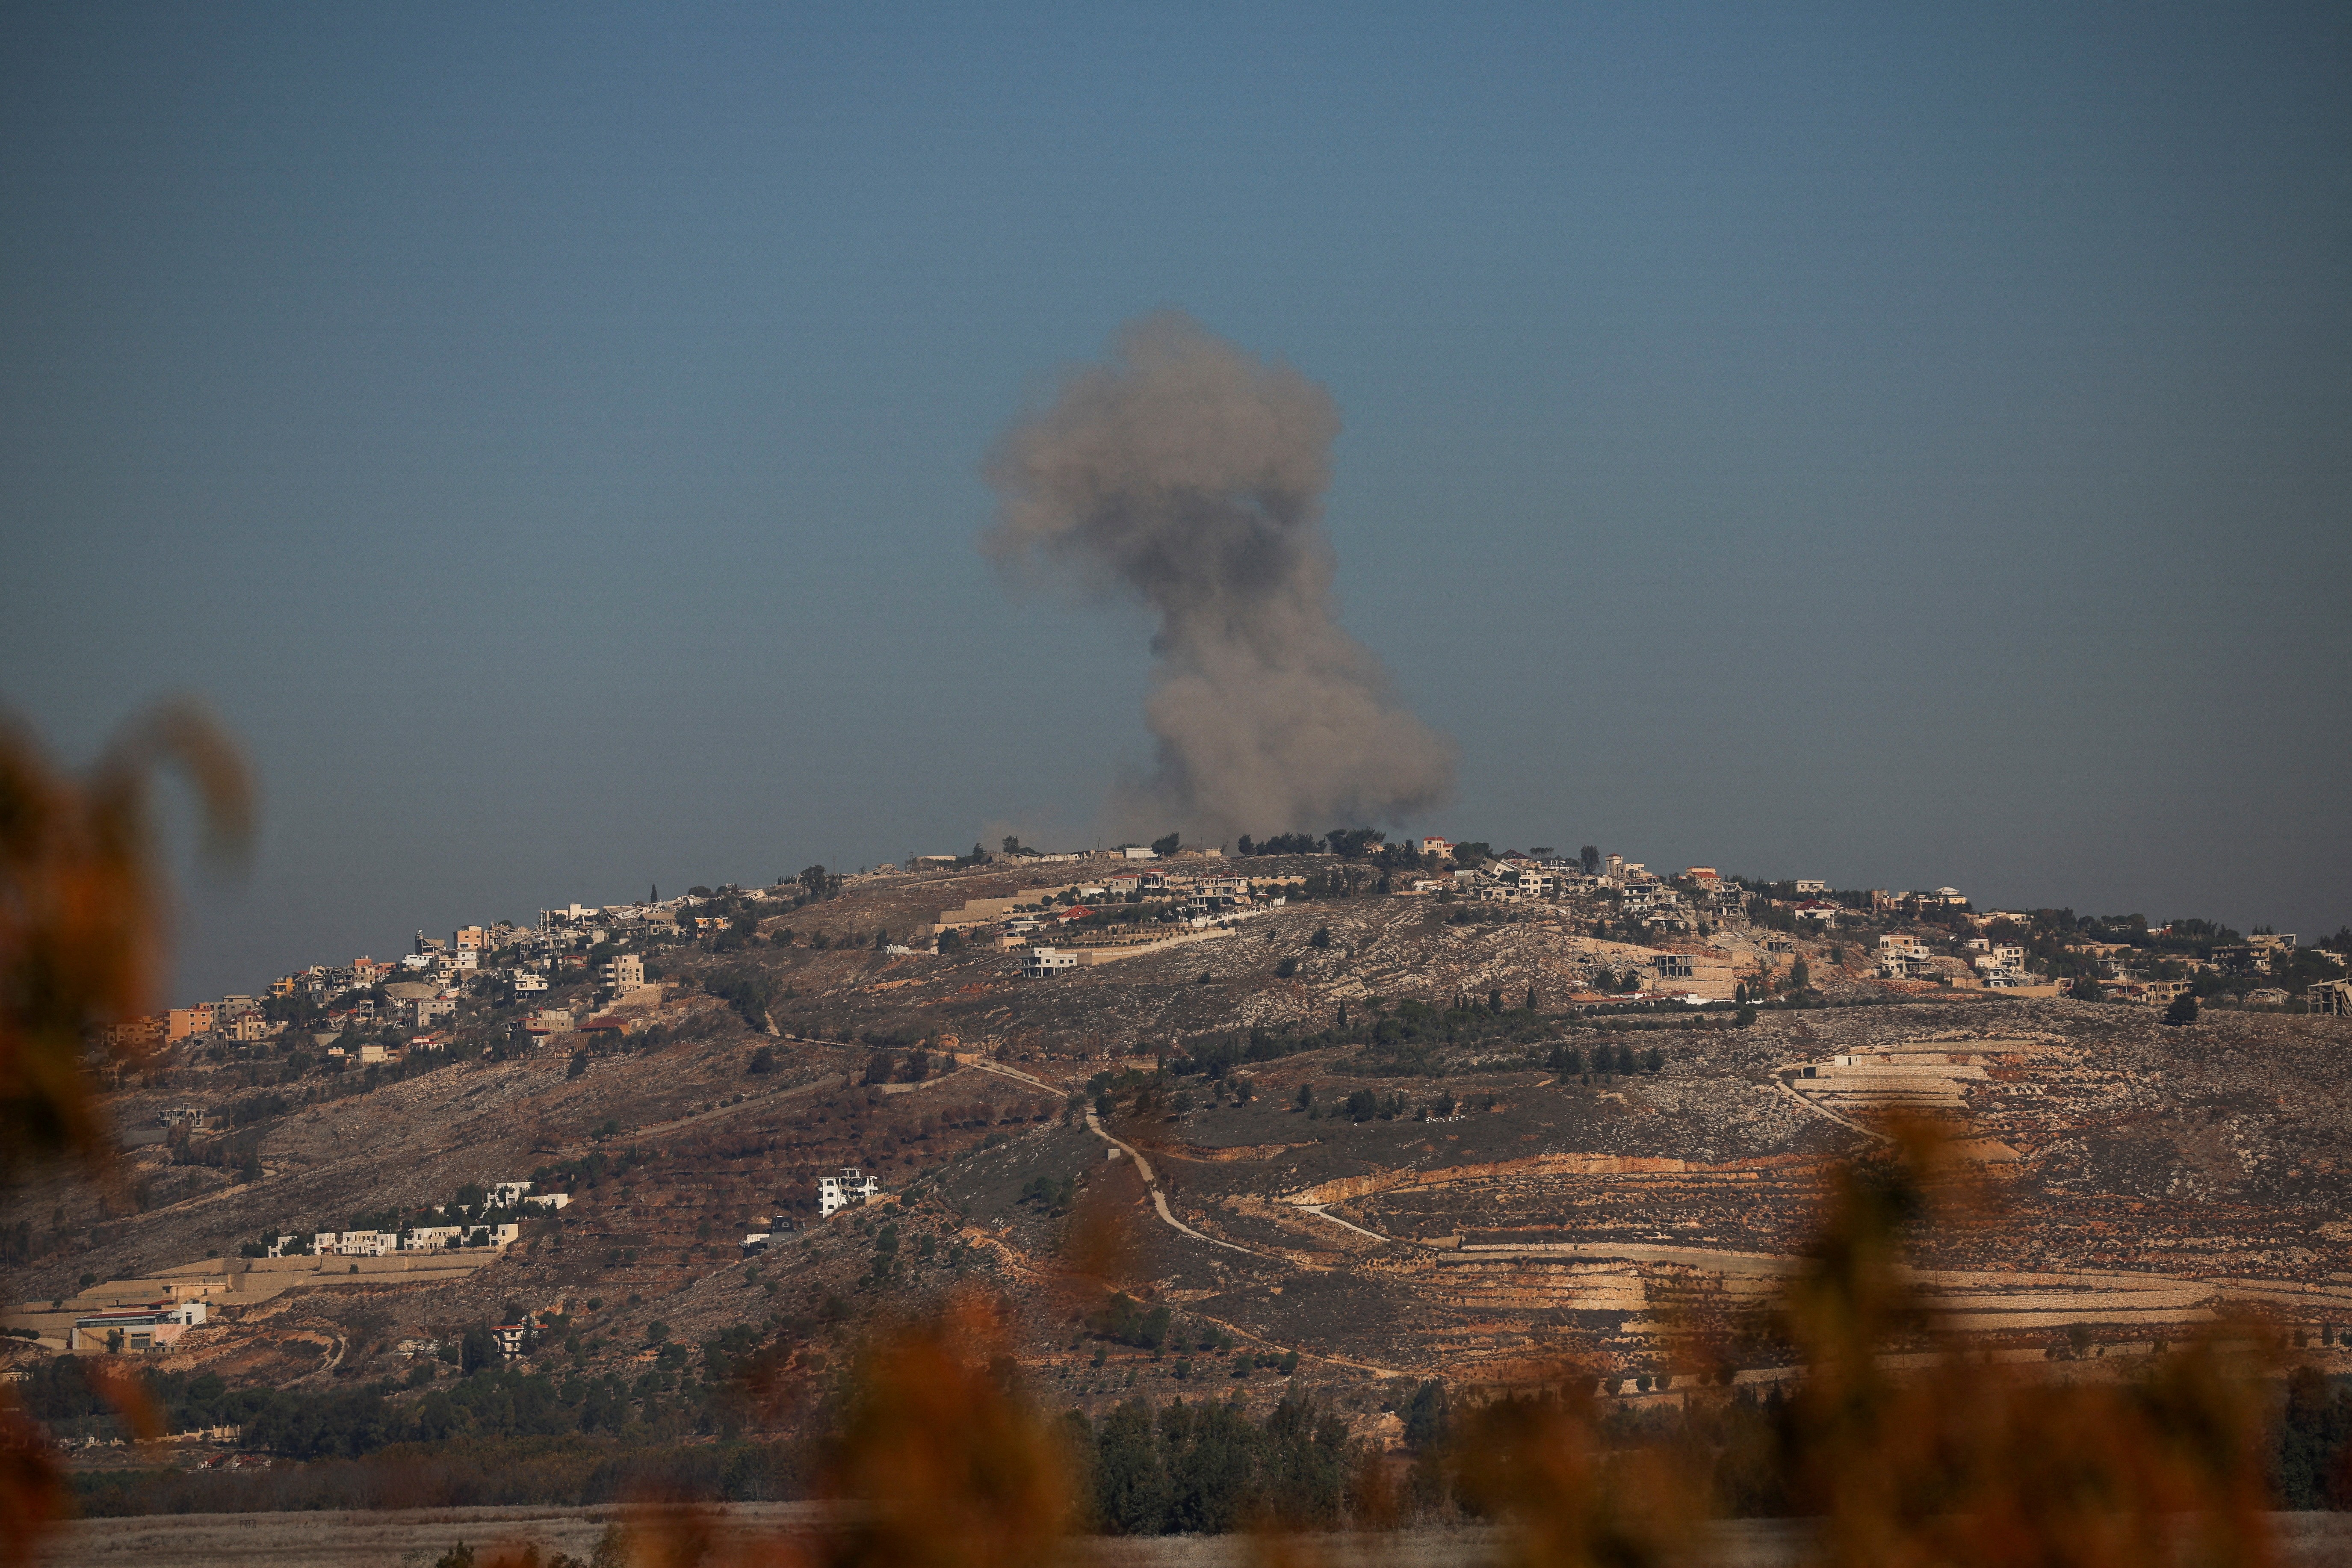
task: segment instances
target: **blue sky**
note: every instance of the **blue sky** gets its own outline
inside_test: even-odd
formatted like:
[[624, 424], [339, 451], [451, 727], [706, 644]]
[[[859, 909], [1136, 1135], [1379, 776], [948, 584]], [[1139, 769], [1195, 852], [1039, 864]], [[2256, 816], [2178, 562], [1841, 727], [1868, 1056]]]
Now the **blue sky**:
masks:
[[2337, 7], [189, 7], [24, 5], [0, 17], [0, 696], [74, 761], [158, 693], [199, 691], [239, 734], [265, 784], [262, 840], [240, 880], [191, 871], [181, 988], [241, 990], [296, 963], [394, 950], [414, 929], [992, 840], [1090, 841], [1113, 780], [1143, 762], [1149, 625], [1137, 614], [1002, 582], [974, 548], [992, 506], [979, 467], [1013, 418], [1138, 314], [1168, 306], [1326, 384], [1345, 418], [1328, 510], [1346, 621], [1462, 755], [1456, 802], [1412, 828], [1874, 886], [1958, 884], [1986, 904], [2055, 904], [2330, 931], [2352, 917], [2352, 18]]

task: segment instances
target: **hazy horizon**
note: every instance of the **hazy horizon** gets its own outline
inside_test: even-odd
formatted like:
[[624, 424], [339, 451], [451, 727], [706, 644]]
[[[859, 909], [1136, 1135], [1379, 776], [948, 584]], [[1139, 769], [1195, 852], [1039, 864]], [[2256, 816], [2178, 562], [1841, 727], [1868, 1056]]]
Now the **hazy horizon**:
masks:
[[1893, 14], [1870, 7], [1087, 11], [149, 8], [22, 5], [0, 21], [0, 331], [5, 334], [0, 702], [75, 763], [146, 701], [192, 690], [216, 707], [261, 778], [261, 839], [241, 881], [192, 869], [174, 999], [217, 994], [470, 921], [996, 842], [1095, 843], [1106, 801], [1155, 768], [1150, 613], [1013, 582], [985, 554], [991, 453], [1129, 323], [1165, 309], [1328, 393], [1332, 624], [1454, 749], [1452, 801], [1383, 826], [1867, 887], [1958, 886], [1980, 906], [2210, 918], [2323, 936], [2352, 918], [2352, 835], [2342, 823], [2351, 708], [2352, 277], [2352, 16], [2329, 6]]

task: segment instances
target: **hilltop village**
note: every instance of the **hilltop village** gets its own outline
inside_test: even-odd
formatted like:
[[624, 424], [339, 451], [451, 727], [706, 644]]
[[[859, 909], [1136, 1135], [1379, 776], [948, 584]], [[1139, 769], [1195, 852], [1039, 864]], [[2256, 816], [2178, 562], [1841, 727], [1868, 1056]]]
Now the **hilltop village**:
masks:
[[2164, 1005], [2187, 994], [2205, 1004], [2327, 1013], [2352, 1008], [2343, 942], [2310, 946], [2263, 928], [2245, 936], [2209, 921], [2077, 917], [2070, 910], [1976, 910], [1958, 889], [1837, 890], [1820, 879], [1766, 882], [1696, 866], [1664, 875], [1588, 846], [1576, 858], [1427, 838], [1391, 846], [1375, 830], [1240, 841], [1238, 856], [1181, 848], [1174, 838], [1106, 851], [1045, 854], [1008, 840], [1001, 852], [910, 857], [906, 865], [844, 877], [816, 867], [768, 888], [698, 888], [667, 900], [541, 910], [536, 924], [462, 925], [445, 939], [417, 931], [414, 951], [394, 960], [315, 965], [275, 978], [262, 994], [232, 994], [121, 1026], [142, 1045], [192, 1046], [217, 1062], [233, 1047], [294, 1039], [289, 1053], [330, 1070], [379, 1065], [450, 1043], [459, 1010], [499, 1012], [518, 1039], [623, 1031], [659, 998], [664, 949], [726, 952], [768, 942], [825, 948], [824, 931], [793, 932], [789, 912], [844, 893], [890, 894], [893, 915], [912, 886], [960, 884], [977, 873], [1011, 889], [871, 933], [871, 944], [890, 956], [951, 955], [972, 946], [1019, 954], [1023, 974], [1036, 979], [1232, 934], [1251, 919], [1311, 898], [1370, 896], [1429, 900], [1459, 924], [1535, 919], [1569, 921], [1625, 949], [1619, 968], [1597, 963], [1569, 1005], [1742, 1002], [1787, 990], [1791, 977], [1771, 955], [1793, 952], [1798, 935], [1830, 939], [1839, 966], [1885, 981]]
[[[1796, 1257], [1833, 1165], [1871, 1145], [1874, 1115], [1898, 1106], [1943, 1120], [1999, 1199], [1988, 1227], [1923, 1237], [1920, 1266], [1940, 1311], [1997, 1354], [2054, 1365], [2120, 1364], [2225, 1313], [2256, 1311], [2337, 1371], [2352, 1331], [2352, 1233], [2335, 1194], [2351, 1152], [2341, 1084], [2352, 931], [2317, 942], [2192, 921], [1975, 909], [1959, 890], [1857, 890], [1623, 859], [1347, 830], [1195, 851], [1176, 841], [1060, 856], [1018, 846], [593, 907], [417, 937], [409, 954], [304, 968], [240, 994], [122, 1026], [147, 1053], [108, 1096], [124, 1146], [117, 1181], [50, 1180], [0, 1213], [0, 1247], [23, 1298], [0, 1325], [9, 1373], [39, 1389], [78, 1357], [133, 1356], [170, 1378], [189, 1467], [268, 1465], [450, 1432], [715, 1443], [796, 1416], [744, 1404], [740, 1373], [754, 1363], [823, 1382], [872, 1317], [976, 1289], [998, 1303], [1038, 1396], [1098, 1419], [1133, 1397], [1213, 1394], [1255, 1415], [1311, 1393], [1363, 1444], [1399, 1443], [1415, 1390], [1496, 1388], [1570, 1356], [1633, 1410], [1791, 1376], [1788, 1351], [1738, 1335]], [[118, 1432], [103, 1411], [56, 1407], [48, 1426], [100, 1463]], [[1087, 1216], [1110, 1216], [1117, 1245], [1080, 1264], [1068, 1250]], [[366, 1439], [319, 1423], [330, 1394], [369, 1412]], [[1695, 1324], [1717, 1334], [1710, 1360], [1687, 1350]]]

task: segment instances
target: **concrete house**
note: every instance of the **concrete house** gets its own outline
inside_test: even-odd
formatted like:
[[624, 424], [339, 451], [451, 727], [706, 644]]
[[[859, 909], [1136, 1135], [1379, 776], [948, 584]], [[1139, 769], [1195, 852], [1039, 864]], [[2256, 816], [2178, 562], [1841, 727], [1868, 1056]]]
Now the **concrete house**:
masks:
[[844, 1168], [839, 1177], [821, 1177], [818, 1181], [818, 1198], [821, 1216], [829, 1216], [843, 1207], [864, 1205], [883, 1191], [877, 1179], [866, 1175], [857, 1168]]

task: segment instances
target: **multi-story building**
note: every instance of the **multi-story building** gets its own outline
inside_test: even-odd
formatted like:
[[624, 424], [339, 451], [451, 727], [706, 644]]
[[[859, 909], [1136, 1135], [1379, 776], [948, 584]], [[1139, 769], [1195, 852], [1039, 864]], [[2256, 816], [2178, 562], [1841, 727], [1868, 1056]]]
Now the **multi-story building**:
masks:
[[1890, 933], [1881, 937], [1876, 952], [1879, 977], [1892, 979], [1932, 979], [1937, 972], [1929, 950], [1915, 938], [1898, 933]]
[[190, 1007], [170, 1009], [167, 1016], [166, 1042], [176, 1042], [184, 1038], [213, 1033], [215, 1027], [215, 1009], [213, 1004], [199, 1004]]
[[839, 1177], [821, 1177], [818, 1181], [818, 1197], [821, 1216], [829, 1216], [843, 1207], [863, 1205], [880, 1194], [882, 1189], [877, 1179], [866, 1175], [857, 1168], [844, 1168]]
[[2027, 984], [2029, 977], [2025, 965], [2025, 950], [2021, 944], [1991, 943], [1977, 938], [1967, 944], [1971, 951], [1970, 963], [1987, 986], [1997, 988], [2011, 987]]

